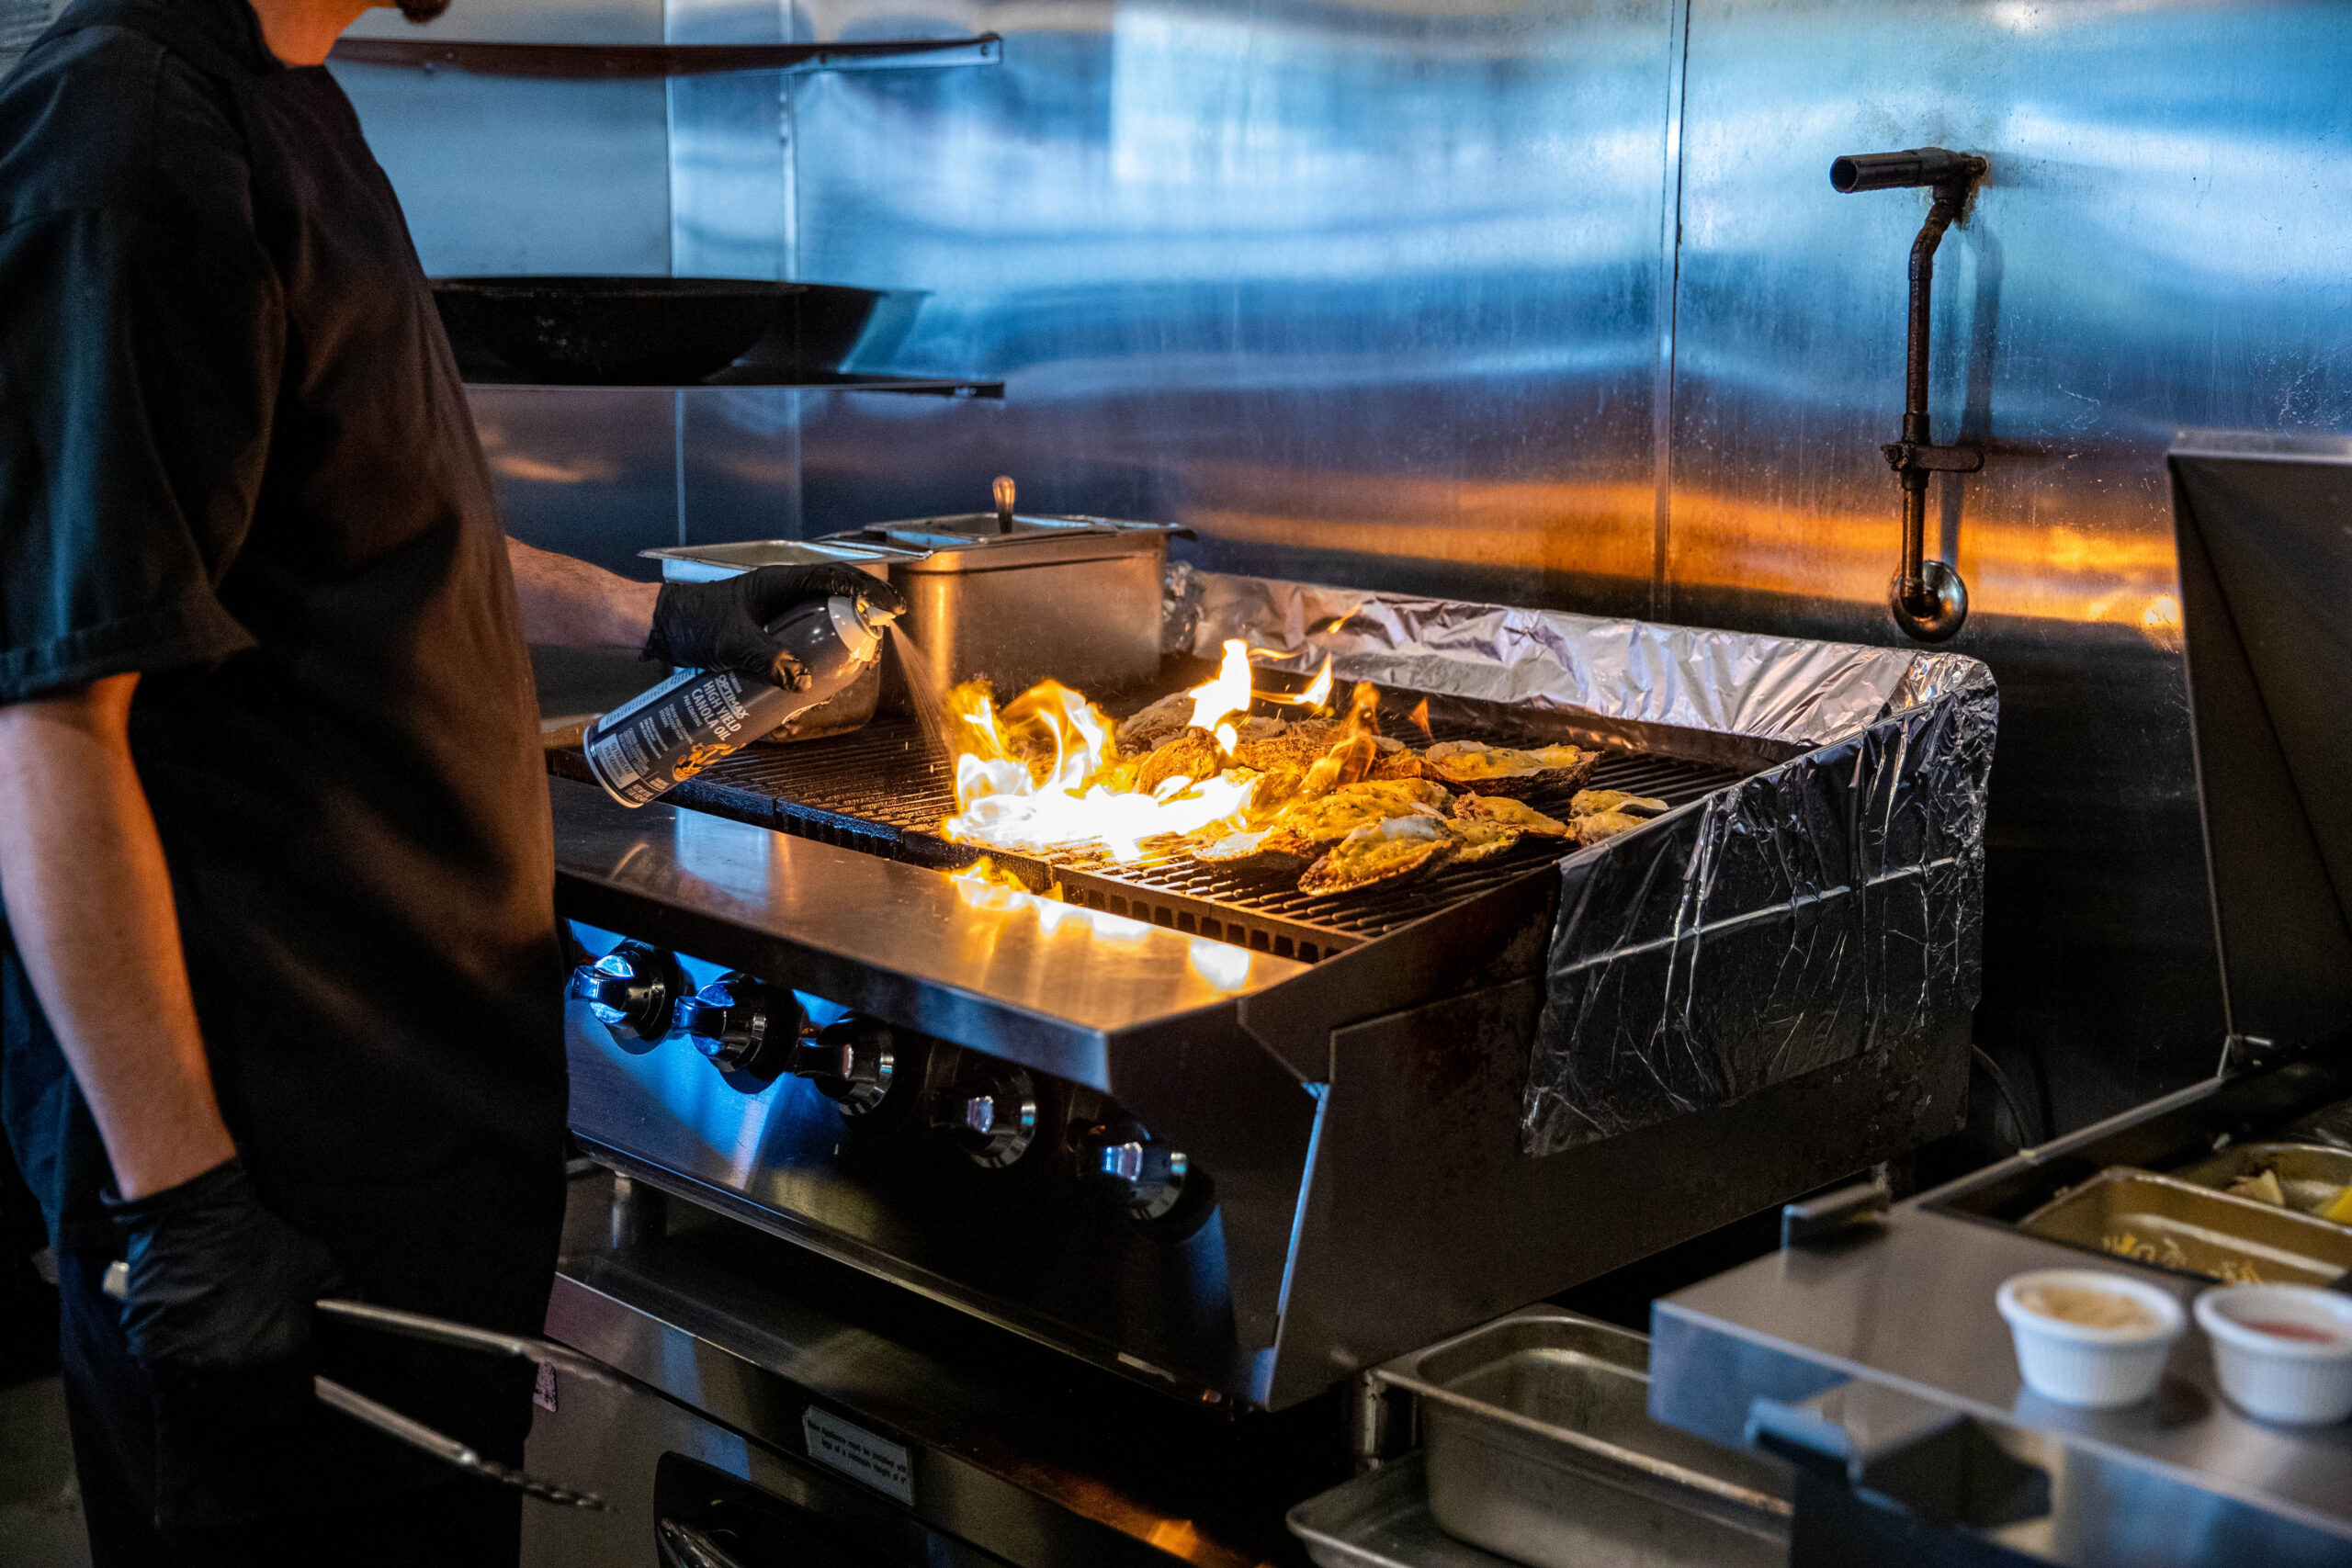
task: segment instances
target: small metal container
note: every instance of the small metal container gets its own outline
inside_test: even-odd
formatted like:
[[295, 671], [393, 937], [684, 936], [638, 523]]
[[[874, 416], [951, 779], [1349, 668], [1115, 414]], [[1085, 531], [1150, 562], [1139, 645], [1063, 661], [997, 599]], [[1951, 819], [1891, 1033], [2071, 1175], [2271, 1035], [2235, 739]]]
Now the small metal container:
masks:
[[1159, 666], [1162, 584], [1170, 525], [1093, 518], [981, 513], [886, 523], [828, 536], [828, 543], [881, 550], [889, 556], [888, 576], [910, 604], [893, 655], [918, 649], [931, 682], [941, 689], [978, 677], [990, 680], [1001, 702], [1048, 678], [1097, 696], [1147, 681]]
[[1293, 1507], [1286, 1517], [1287, 1527], [1304, 1544], [1311, 1560], [1322, 1568], [1514, 1568], [1507, 1560], [1457, 1540], [1441, 1530], [1428, 1509], [1424, 1457], [1417, 1451], [1349, 1481]]
[[2235, 1283], [2333, 1284], [2352, 1269], [2352, 1230], [2259, 1201], [2235, 1198], [2185, 1180], [2119, 1166], [2056, 1196], [2018, 1223], [2023, 1232], [2094, 1252]]
[[1537, 1309], [1498, 1321], [1374, 1370], [1376, 1382], [1414, 1393], [1419, 1402], [1430, 1514], [1447, 1534], [1536, 1568], [1633, 1568], [1636, 1564], [1778, 1564], [1786, 1561], [1789, 1513], [1786, 1470], [1654, 1422], [1647, 1413], [1646, 1337], [1556, 1309]]
[[[891, 557], [884, 552], [829, 543], [794, 540], [769, 540], [662, 547], [639, 552], [639, 558], [660, 561], [664, 582], [719, 581], [767, 565], [847, 564], [888, 581]], [[885, 682], [881, 665], [866, 671], [836, 696], [803, 713], [761, 739], [773, 743], [803, 740], [855, 730], [871, 720], [877, 709]]]
[[2289, 1209], [2317, 1216], [2336, 1201], [2352, 1181], [2352, 1149], [2311, 1144], [2278, 1143], [2238, 1145], [2171, 1173], [2177, 1179], [2224, 1191], [2233, 1180], [2257, 1176], [2266, 1168], [2275, 1173]]

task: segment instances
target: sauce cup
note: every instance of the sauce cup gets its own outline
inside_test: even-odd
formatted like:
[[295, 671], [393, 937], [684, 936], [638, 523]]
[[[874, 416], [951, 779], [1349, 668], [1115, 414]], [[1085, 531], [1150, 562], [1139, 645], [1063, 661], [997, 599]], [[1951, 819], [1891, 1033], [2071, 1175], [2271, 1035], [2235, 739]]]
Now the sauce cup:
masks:
[[2289, 1285], [2245, 1285], [2208, 1290], [2194, 1303], [2195, 1319], [2211, 1341], [2219, 1381], [2226, 1396], [2246, 1413], [2266, 1420], [2300, 1425], [2331, 1424], [2352, 1415], [2352, 1298], [2324, 1289]]
[[2077, 1406], [2113, 1408], [2135, 1404], [2154, 1393], [2172, 1347], [2187, 1329], [2186, 1314], [2171, 1292], [2148, 1282], [2100, 1269], [2040, 1269], [2010, 1278], [1998, 1288], [1996, 1305], [2011, 1328], [2019, 1370], [2029, 1389], [2043, 1398]]

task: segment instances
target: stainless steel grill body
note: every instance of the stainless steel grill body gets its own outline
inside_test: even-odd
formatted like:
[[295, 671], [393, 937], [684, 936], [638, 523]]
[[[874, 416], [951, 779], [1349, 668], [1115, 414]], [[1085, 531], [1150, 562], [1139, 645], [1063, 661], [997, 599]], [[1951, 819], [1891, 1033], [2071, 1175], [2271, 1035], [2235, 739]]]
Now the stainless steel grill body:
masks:
[[[1577, 737], [1611, 749], [1601, 782], [1663, 793], [1676, 808], [1641, 829], [1565, 858], [1544, 848], [1354, 898], [1306, 899], [1287, 881], [1212, 871], [1170, 855], [1126, 866], [1060, 854], [1032, 868], [1062, 883], [1067, 903], [939, 874], [976, 852], [938, 836], [945, 781], [901, 728], [758, 750], [714, 768], [671, 802], [629, 814], [575, 781], [555, 780], [560, 907], [593, 953], [629, 936], [685, 954], [697, 980], [731, 968], [1037, 1077], [1037, 1125], [1051, 1130], [1122, 1111], [1214, 1183], [1214, 1217], [1182, 1241], [1140, 1233], [1086, 1195], [1067, 1165], [986, 1171], [920, 1122], [851, 1125], [812, 1085], [724, 1079], [690, 1049], [617, 1036], [573, 1008], [574, 1132], [617, 1168], [1020, 1331], [1198, 1400], [1283, 1408], [1387, 1357], [1589, 1278], [1949, 1132], [1961, 1116], [1973, 953], [1973, 824], [1980, 825], [1991, 687], [1962, 665], [1952, 692], [1917, 691], [1923, 668], [1885, 673], [1884, 716], [1823, 746], [1610, 714], [1498, 710], [1443, 694], [1430, 700], [1432, 729]], [[1745, 644], [1714, 649], [1749, 678], [1682, 693], [1715, 703], [1775, 690], [1780, 711], [1809, 711], [1827, 690], [1775, 684], [1775, 672], [1838, 650]], [[1590, 678], [1648, 631], [1544, 625]], [[1434, 645], [1507, 612], [1426, 602], [1364, 608], [1408, 617]], [[957, 1073], [910, 1045], [901, 1069], [932, 1085]], [[1676, 684], [1638, 660], [1644, 704]]]

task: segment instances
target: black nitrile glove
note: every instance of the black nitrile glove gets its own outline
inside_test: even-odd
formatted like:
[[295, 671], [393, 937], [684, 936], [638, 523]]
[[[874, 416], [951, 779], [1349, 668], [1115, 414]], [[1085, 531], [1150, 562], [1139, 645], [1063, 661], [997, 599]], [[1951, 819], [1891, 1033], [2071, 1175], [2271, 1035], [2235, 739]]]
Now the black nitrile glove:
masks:
[[903, 615], [906, 602], [888, 582], [847, 566], [822, 565], [765, 567], [712, 582], [667, 582], [660, 591], [644, 657], [680, 667], [730, 671], [790, 690], [805, 690], [809, 679], [797, 661], [775, 647], [765, 629], [797, 606], [834, 596], [860, 599], [877, 609]]
[[285, 1480], [302, 1458], [305, 1427], [315, 1407], [309, 1350], [312, 1303], [336, 1286], [336, 1273], [325, 1249], [264, 1207], [241, 1161], [233, 1158], [187, 1181], [136, 1200], [107, 1201], [125, 1244], [128, 1281], [122, 1314], [126, 1339], [154, 1387], [157, 1422], [156, 1525], [167, 1532], [233, 1524], [288, 1501]]

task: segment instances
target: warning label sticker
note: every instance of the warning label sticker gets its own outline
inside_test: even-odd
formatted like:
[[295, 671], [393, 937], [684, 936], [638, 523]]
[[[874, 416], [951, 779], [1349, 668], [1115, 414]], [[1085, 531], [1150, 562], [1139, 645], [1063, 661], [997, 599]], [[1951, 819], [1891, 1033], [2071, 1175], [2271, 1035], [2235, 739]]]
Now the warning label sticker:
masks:
[[803, 1428], [808, 1457], [911, 1506], [914, 1501], [910, 1451], [836, 1416], [812, 1406], [804, 1409]]

